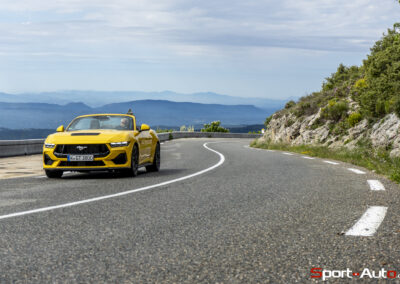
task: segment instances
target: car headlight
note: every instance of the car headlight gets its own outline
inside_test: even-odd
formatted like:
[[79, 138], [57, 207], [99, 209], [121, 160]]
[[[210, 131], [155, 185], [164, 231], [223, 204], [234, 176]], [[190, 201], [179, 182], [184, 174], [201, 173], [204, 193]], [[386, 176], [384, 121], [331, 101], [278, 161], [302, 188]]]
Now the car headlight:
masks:
[[55, 144], [47, 143], [45, 143], [45, 148], [54, 148], [55, 146]]
[[110, 146], [113, 147], [124, 147], [129, 145], [129, 141], [124, 141], [126, 142], [114, 142], [110, 143]]

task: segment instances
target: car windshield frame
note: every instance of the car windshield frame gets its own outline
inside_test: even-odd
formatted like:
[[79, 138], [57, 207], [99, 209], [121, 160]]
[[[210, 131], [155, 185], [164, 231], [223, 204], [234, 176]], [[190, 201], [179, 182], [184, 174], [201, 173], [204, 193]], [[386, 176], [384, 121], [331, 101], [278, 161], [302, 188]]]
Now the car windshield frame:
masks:
[[[136, 130], [136, 122], [134, 118], [130, 116], [124, 115], [93, 115], [89, 116], [83, 116], [75, 118], [68, 126], [65, 131], [69, 132], [75, 131], [106, 130], [133, 131]], [[125, 127], [122, 120], [127, 119], [128, 123]], [[106, 120], [108, 122], [113, 122], [110, 124], [105, 124]]]

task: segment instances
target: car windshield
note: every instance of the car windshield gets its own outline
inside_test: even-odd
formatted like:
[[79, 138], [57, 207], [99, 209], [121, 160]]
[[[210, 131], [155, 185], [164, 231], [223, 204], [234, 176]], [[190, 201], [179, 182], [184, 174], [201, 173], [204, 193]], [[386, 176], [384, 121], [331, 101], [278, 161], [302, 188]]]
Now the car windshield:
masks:
[[126, 116], [109, 116], [103, 115], [105, 116], [92, 116], [76, 118], [72, 122], [67, 129], [67, 131], [89, 130], [100, 129], [128, 130], [134, 130], [133, 123], [133, 118]]

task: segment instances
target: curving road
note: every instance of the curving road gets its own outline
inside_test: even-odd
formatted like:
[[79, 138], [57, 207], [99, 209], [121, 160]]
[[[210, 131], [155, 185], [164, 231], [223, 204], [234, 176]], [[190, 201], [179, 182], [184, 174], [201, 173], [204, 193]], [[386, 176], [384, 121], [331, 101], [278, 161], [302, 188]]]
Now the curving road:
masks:
[[162, 144], [162, 170], [158, 173], [141, 173], [137, 178], [126, 178], [108, 174], [69, 174], [60, 180], [51, 180], [40, 176], [0, 180], [0, 283], [18, 282], [25, 283], [67, 282], [188, 283], [198, 282], [211, 283], [289, 283], [310, 281], [310, 268], [317, 267], [327, 269], [360, 271], [364, 268], [399, 270], [400, 217], [398, 207], [400, 196], [398, 187], [382, 177], [350, 165], [276, 151], [257, 150], [246, 147], [251, 140], [193, 139], [180, 139]]

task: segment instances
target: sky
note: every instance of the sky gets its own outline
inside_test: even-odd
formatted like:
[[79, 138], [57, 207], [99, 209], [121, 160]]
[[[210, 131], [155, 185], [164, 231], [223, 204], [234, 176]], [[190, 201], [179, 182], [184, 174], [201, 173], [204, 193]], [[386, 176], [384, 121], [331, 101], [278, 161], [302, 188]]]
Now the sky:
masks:
[[397, 0], [220, 0], [150, 0], [0, 0], [0, 92], [16, 93], [67, 90], [173, 91], [182, 93], [213, 92], [235, 96], [283, 99], [291, 97], [299, 97], [320, 89], [323, 80], [337, 69], [340, 63], [347, 65], [360, 65], [375, 41], [400, 18], [400, 6]]

